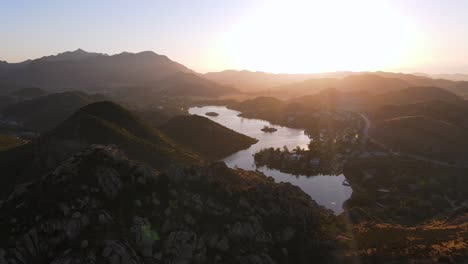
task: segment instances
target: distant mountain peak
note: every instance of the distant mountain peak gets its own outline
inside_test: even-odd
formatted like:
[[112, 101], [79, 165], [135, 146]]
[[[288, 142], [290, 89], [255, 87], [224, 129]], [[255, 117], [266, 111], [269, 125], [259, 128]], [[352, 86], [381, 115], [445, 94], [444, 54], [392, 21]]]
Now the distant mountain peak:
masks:
[[153, 51], [147, 50], [149, 51], [142, 51], [136, 54], [146, 54], [157, 55], [159, 54], [157, 54]]
[[78, 50], [62, 52], [55, 55], [45, 56], [37, 60], [42, 61], [46, 61], [50, 62], [59, 61], [76, 61], [93, 58], [96, 57], [105, 56], [109, 56], [106, 54], [100, 53], [88, 52], [80, 48], [76, 49]]

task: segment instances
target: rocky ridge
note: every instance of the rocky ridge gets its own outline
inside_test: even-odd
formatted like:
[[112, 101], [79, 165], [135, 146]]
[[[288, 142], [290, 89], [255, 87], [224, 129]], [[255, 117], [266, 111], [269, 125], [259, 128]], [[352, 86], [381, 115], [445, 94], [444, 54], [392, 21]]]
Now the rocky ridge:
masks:
[[18, 186], [0, 206], [0, 263], [238, 263], [308, 263], [312, 259], [318, 262], [330, 262], [336, 248], [335, 235], [338, 225], [335, 218], [331, 212], [319, 206], [297, 187], [284, 183], [277, 184], [261, 173], [230, 169], [222, 162], [203, 167], [173, 167], [166, 173], [161, 173], [144, 164], [129, 160], [116, 146], [92, 145], [64, 162], [53, 171], [40, 179]]

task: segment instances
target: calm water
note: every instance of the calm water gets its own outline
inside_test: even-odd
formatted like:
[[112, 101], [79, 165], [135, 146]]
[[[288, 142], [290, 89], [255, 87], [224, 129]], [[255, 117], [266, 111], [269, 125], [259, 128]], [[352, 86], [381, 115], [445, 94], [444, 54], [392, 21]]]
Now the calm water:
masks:
[[[297, 176], [264, 167], [256, 167], [253, 158], [253, 154], [263, 148], [274, 147], [280, 147], [287, 146], [290, 150], [298, 146], [306, 148], [310, 140], [304, 133], [304, 130], [287, 128], [275, 125], [263, 120], [243, 118], [238, 116], [239, 112], [228, 109], [223, 106], [205, 106], [203, 107], [194, 107], [189, 109], [189, 113], [204, 116], [226, 127], [259, 140], [259, 142], [253, 145], [248, 149], [240, 151], [230, 156], [223, 159], [229, 167], [238, 167], [243, 169], [252, 170], [256, 168], [261, 171], [266, 175], [273, 177], [278, 182], [289, 182], [300, 187], [305, 192], [311, 196], [316, 202], [332, 210], [336, 213], [340, 213], [343, 211], [342, 206], [343, 202], [349, 198], [352, 192], [351, 188], [341, 185], [345, 179], [344, 175], [334, 176], [315, 176], [311, 177], [301, 176]], [[278, 129], [275, 133], [266, 133], [260, 130], [266, 125]], [[215, 112], [220, 115], [215, 117], [206, 116], [206, 112]]]

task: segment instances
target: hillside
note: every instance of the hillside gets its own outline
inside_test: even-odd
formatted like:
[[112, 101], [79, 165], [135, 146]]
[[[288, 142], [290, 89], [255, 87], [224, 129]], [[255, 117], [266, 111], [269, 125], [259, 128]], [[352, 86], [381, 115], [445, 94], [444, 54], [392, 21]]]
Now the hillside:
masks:
[[228, 86], [222, 85], [209, 80], [191, 73], [179, 72], [158, 81], [153, 84], [153, 91], [159, 94], [173, 96], [202, 96], [211, 97], [216, 96], [225, 95], [239, 91]]
[[371, 114], [371, 118], [376, 121], [395, 118], [403, 116], [426, 116], [449, 123], [453, 125], [468, 129], [468, 104], [456, 104], [445, 101], [436, 100], [426, 102], [401, 105], [402, 104], [394, 105], [385, 105], [372, 111]]
[[406, 88], [411, 85], [402, 79], [385, 77], [380, 76], [376, 74], [370, 73], [365, 73], [363, 74], [348, 76], [338, 81], [336, 88], [348, 92], [363, 92], [363, 91], [375, 94], [379, 94], [402, 89]]
[[24, 87], [12, 92], [11, 94], [16, 97], [28, 99], [45, 95], [46, 93], [46, 91], [38, 87]]
[[468, 82], [464, 81], [455, 81], [440, 79], [436, 79], [410, 74], [386, 72], [357, 72], [353, 73], [349, 73], [339, 77], [330, 74], [328, 78], [320, 77], [316, 77], [300, 81], [292, 82], [262, 91], [268, 95], [289, 98], [313, 94], [327, 88], [335, 88], [345, 92], [364, 92], [377, 95], [400, 90], [410, 87], [439, 87], [443, 89], [465, 98], [468, 94]]
[[272, 89], [290, 84], [304, 81], [308, 79], [317, 78], [338, 78], [346, 76], [351, 72], [335, 72], [311, 74], [277, 74], [262, 72], [255, 72], [243, 70], [244, 71], [229, 70], [218, 72], [211, 72], [204, 74], [206, 78], [224, 85], [228, 85], [246, 92], [253, 92]]
[[340, 79], [338, 78], [314, 78], [282, 86], [276, 87], [267, 93], [273, 96], [288, 97], [297, 97], [314, 94], [329, 88], [334, 88], [340, 91], [350, 93], [362, 93], [379, 94], [406, 88], [412, 85], [402, 79], [384, 77], [373, 73], [367, 73], [355, 73], [347, 75]]
[[309, 110], [317, 109], [330, 110], [337, 110], [360, 111], [368, 107], [369, 98], [372, 98], [373, 95], [369, 92], [363, 91], [354, 91], [356, 92], [348, 91], [344, 91], [334, 88], [327, 88], [321, 90], [315, 94], [295, 97], [287, 101], [291, 104], [295, 104]]
[[275, 119], [284, 109], [286, 105], [285, 102], [274, 97], [260, 96], [252, 99], [244, 100], [245, 101], [231, 103], [229, 107], [240, 112], [240, 116], [250, 118], [254, 118], [268, 120], [270, 121]]
[[453, 93], [445, 89], [440, 88], [436, 87], [422, 86], [420, 87], [411, 87], [399, 90], [378, 95], [370, 99], [372, 104], [378, 105], [391, 104], [411, 104], [435, 100], [445, 101], [450, 103], [463, 104], [464, 100], [460, 97]]
[[19, 102], [6, 107], [2, 113], [3, 118], [21, 123], [24, 128], [40, 132], [44, 132], [53, 128], [63, 121], [80, 108], [88, 104], [106, 99], [104, 96], [98, 95], [90, 95], [80, 92], [73, 91], [71, 92], [55, 93]]
[[24, 181], [29, 178], [39, 176], [55, 167], [76, 152], [91, 144], [115, 144], [127, 152], [130, 158], [146, 162], [158, 169], [166, 169], [175, 164], [190, 164], [202, 162], [198, 156], [180, 146], [158, 130], [150, 127], [143, 123], [119, 105], [109, 102], [98, 102], [83, 107], [66, 120], [60, 124], [56, 128], [30, 143], [14, 149], [0, 153], [0, 167], [3, 176], [0, 180], [5, 184]]
[[312, 78], [314, 79], [309, 79], [299, 82], [292, 83], [285, 85], [276, 87], [271, 90], [272, 95], [283, 97], [291, 98], [314, 94], [326, 89], [334, 87], [337, 87], [338, 79], [332, 78], [316, 78], [318, 79]]
[[177, 142], [178, 142], [200, 154], [202, 156], [214, 160], [220, 159], [228, 156], [240, 150], [245, 149], [256, 143], [257, 140], [236, 132], [206, 118], [201, 116], [193, 115], [189, 116], [176, 116], [160, 127], [162, 128], [160, 129]]
[[466, 130], [446, 122], [429, 117], [423, 116], [404, 116], [396, 118], [384, 120], [377, 123], [371, 128], [370, 134], [374, 139], [395, 151], [423, 156], [452, 163], [458, 163], [467, 159], [466, 150], [468, 147], [468, 140], [466, 137]]

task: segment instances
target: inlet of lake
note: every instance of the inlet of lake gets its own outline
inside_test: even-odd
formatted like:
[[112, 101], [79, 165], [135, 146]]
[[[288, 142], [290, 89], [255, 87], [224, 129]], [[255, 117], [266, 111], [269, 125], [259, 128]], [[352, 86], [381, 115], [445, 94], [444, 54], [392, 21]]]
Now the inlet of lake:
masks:
[[[284, 173], [274, 169], [270, 169], [264, 166], [260, 167], [256, 166], [254, 161], [253, 154], [264, 148], [275, 147], [273, 148], [287, 146], [290, 150], [298, 146], [306, 149], [310, 141], [309, 137], [304, 134], [304, 130], [300, 129], [295, 129], [274, 125], [264, 120], [254, 119], [239, 117], [240, 112], [229, 109], [224, 106], [204, 106], [202, 107], [193, 107], [189, 109], [189, 113], [206, 117], [224, 126], [242, 134], [258, 139], [258, 142], [247, 149], [239, 151], [223, 159], [224, 162], [231, 168], [237, 167], [242, 169], [251, 170], [257, 169], [266, 175], [274, 178], [276, 182], [288, 182], [299, 187], [319, 204], [333, 210], [337, 215], [343, 211], [342, 204], [352, 195], [352, 189], [348, 186], [342, 185], [345, 178], [343, 175], [325, 175], [311, 176], [295, 175]], [[265, 126], [273, 127], [278, 130], [273, 133], [267, 133], [260, 130]], [[218, 116], [207, 116], [206, 112], [215, 112], [219, 114]]]

